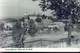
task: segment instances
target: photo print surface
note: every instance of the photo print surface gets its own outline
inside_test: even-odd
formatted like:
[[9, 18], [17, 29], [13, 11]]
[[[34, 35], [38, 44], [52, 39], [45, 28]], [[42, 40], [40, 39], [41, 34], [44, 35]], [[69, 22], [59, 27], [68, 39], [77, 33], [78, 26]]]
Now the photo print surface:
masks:
[[4, 0], [6, 1], [0, 0], [0, 48], [80, 48], [80, 0]]

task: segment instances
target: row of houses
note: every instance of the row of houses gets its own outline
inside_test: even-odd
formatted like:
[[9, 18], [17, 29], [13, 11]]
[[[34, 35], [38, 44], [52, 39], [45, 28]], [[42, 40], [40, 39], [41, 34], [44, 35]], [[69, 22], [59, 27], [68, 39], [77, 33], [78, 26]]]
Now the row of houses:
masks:
[[[37, 15], [33, 15], [35, 14], [31, 15], [27, 15], [27, 16], [20, 19], [18, 19], [22, 21], [20, 21], [21, 25], [22, 28], [24, 23], [26, 26], [27, 27], [29, 26], [25, 24], [29, 24], [27, 23], [29, 22], [28, 18], [29, 16], [29, 19], [33, 19], [35, 23], [36, 27], [48, 27], [52, 28], [55, 27], [59, 27], [57, 28], [63, 29], [64, 27], [65, 24], [61, 22], [55, 22], [53, 23], [50, 19], [46, 18], [47, 19], [42, 19], [42, 22], [39, 23], [34, 20], [37, 18]], [[10, 28], [11, 28], [16, 24], [16, 20], [15, 22], [8, 22], [4, 23], [4, 28], [7, 28], [5, 29]], [[40, 15], [39, 18], [41, 17]], [[23, 20], [24, 18], [24, 22]], [[62, 24], [63, 24], [63, 25], [62, 26]], [[62, 27], [63, 27], [63, 28], [62, 28]]]
[[[39, 23], [35, 21], [35, 19], [39, 17], [40, 19], [41, 17], [41, 15], [37, 15], [33, 14], [32, 15], [28, 15], [22, 18], [18, 19], [19, 21], [20, 19], [21, 27], [24, 27], [24, 23], [25, 24], [27, 28], [28, 26], [29, 19], [30, 19], [34, 20], [34, 22], [36, 26], [36, 27], [41, 28], [41, 27], [50, 28], [52, 29], [56, 27], [62, 31], [64, 31], [65, 23], [63, 23], [63, 21], [67, 21], [68, 20], [56, 21], [54, 22], [47, 18], [46, 19], [42, 19], [42, 22]], [[4, 25], [4, 27], [5, 29], [10, 28], [11, 28], [17, 23], [15, 22], [6, 22]], [[77, 28], [77, 25], [74, 25], [74, 28]], [[47, 15], [47, 17], [48, 17], [48, 16]], [[23, 20], [24, 20], [24, 21], [23, 22]]]

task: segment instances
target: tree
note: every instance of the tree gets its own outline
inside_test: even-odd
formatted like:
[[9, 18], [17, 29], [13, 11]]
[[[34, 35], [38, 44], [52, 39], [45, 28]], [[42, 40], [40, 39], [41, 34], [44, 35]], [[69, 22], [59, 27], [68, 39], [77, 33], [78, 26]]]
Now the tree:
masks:
[[40, 18], [36, 18], [36, 20], [34, 21], [40, 22], [43, 20]]
[[45, 11], [49, 9], [53, 10], [51, 11], [55, 10], [56, 11], [56, 15], [58, 19], [71, 19], [72, 21], [72, 23], [76, 23], [78, 19], [77, 16], [78, 18], [79, 14], [80, 10], [79, 11], [80, 7], [79, 8], [78, 4], [77, 0], [41, 0], [40, 4], [38, 5], [43, 9], [41, 10]]
[[[53, 11], [55, 10], [56, 11], [56, 15], [58, 20], [65, 19], [70, 19], [69, 23], [68, 21], [69, 25], [71, 25], [73, 22], [73, 24], [77, 23], [80, 18], [79, 19], [80, 15], [80, 8], [78, 0], [41, 0], [40, 4], [38, 5], [43, 9], [41, 10], [45, 11], [49, 9]], [[69, 38], [68, 42], [69, 40], [68, 44], [71, 45], [70, 43], [71, 39], [70, 41], [71, 31], [71, 27], [72, 26], [68, 26], [68, 38]]]
[[39, 24], [42, 20], [40, 17], [40, 15], [37, 15], [37, 18], [34, 20], [37, 21]]
[[2, 30], [3, 32], [4, 28], [4, 22], [3, 24], [0, 20], [0, 34]]
[[51, 16], [50, 16], [47, 18], [53, 22], [57, 20]]
[[20, 21], [16, 21], [18, 22], [14, 25], [12, 29], [13, 29], [12, 37], [15, 47], [19, 48], [23, 48], [24, 46], [24, 42], [23, 44], [24, 40], [24, 35], [25, 31], [24, 33], [25, 29], [24, 31], [22, 27], [21, 29], [21, 26]]
[[42, 18], [42, 19], [46, 19], [46, 17], [43, 13]]
[[35, 26], [34, 21], [31, 19], [29, 22], [29, 28], [28, 32], [30, 36], [34, 37], [35, 33], [36, 35], [37, 30]]

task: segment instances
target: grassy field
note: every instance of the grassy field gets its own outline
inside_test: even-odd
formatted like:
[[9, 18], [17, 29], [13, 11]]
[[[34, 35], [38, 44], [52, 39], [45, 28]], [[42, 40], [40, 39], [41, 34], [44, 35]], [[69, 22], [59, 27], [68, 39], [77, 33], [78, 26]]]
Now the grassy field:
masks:
[[[26, 34], [24, 38], [25, 38], [24, 42], [28, 42], [36, 40], [41, 40], [39, 39], [46, 40], [52, 40], [54, 42], [46, 41], [42, 41], [42, 45], [43, 44], [42, 46], [40, 41], [29, 43], [25, 43], [24, 45], [25, 49], [26, 47], [30, 47], [30, 45], [35, 48], [36, 47], [42, 47], [46, 48], [44, 47], [55, 48], [62, 48], [60, 47], [65, 48], [67, 47], [67, 43], [65, 41], [61, 42], [56, 42], [62, 39], [65, 39], [69, 36], [67, 35], [68, 33], [63, 31], [59, 31], [57, 32], [51, 32], [47, 33], [49, 32], [40, 33], [36, 33], [34, 37], [32, 37], [28, 34]], [[3, 39], [2, 43], [3, 41], [2, 46], [4, 47], [8, 47], [13, 43], [14, 43], [12, 39], [12, 36], [7, 36], [9, 37], [3, 37]], [[69, 47], [80, 47], [80, 40], [79, 41], [78, 45], [77, 43], [76, 45], [75, 41], [71, 42], [71, 46]], [[80, 34], [79, 36], [80, 33], [78, 33], [74, 31], [73, 30], [72, 35], [78, 36], [77, 37], [80, 39]], [[4, 32], [3, 35], [4, 36], [9, 32]], [[13, 47], [12, 45], [11, 47]]]

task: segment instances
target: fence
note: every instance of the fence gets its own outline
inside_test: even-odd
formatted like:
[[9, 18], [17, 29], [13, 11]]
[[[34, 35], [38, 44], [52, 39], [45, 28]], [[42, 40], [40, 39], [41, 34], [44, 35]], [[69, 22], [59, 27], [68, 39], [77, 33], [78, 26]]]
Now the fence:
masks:
[[[67, 44], [67, 42], [68, 38], [64, 38], [64, 39], [57, 40], [53, 40], [43, 39], [38, 39], [28, 40], [23, 42], [24, 44], [25, 49], [26, 48], [31, 47], [44, 47], [48, 46], [55, 47], [60, 47], [60, 46], [62, 43]], [[77, 45], [78, 43], [78, 39], [74, 39], [70, 41], [72, 42], [76, 42]], [[5, 47], [11, 47], [15, 48], [15, 45], [13, 44], [10, 45]], [[12, 35], [9, 35], [5, 37], [11, 36]], [[19, 43], [16, 45], [21, 45]], [[52, 45], [54, 46], [51, 46]]]
[[[63, 47], [68, 46], [67, 43], [67, 39], [63, 39], [62, 41], [62, 39], [58, 40], [49, 40], [39, 39], [35, 39], [37, 40], [32, 40], [24, 41], [24, 48], [30, 48], [35, 47], [33, 48], [38, 47], [53, 47], [51, 48], [59, 47]], [[11, 47], [11, 48], [15, 46], [16, 45], [11, 45], [6, 47]], [[71, 41], [73, 42], [74, 41], [78, 43], [78, 41], [74, 40]], [[18, 45], [19, 45], [19, 44], [18, 43]]]

